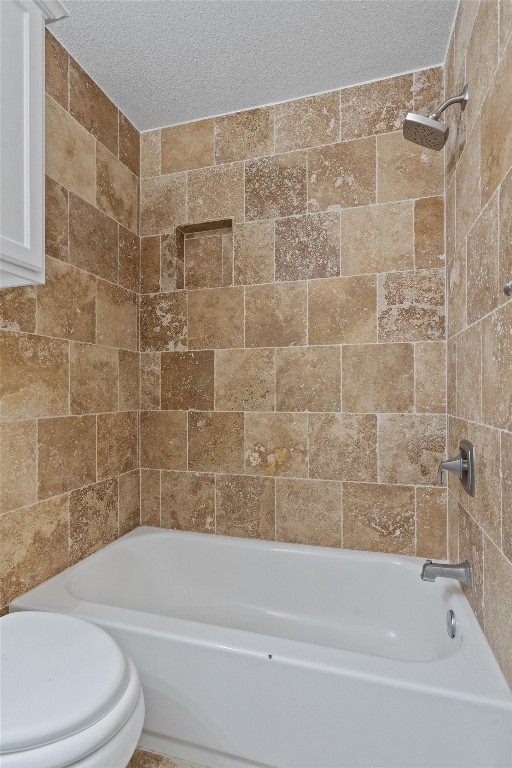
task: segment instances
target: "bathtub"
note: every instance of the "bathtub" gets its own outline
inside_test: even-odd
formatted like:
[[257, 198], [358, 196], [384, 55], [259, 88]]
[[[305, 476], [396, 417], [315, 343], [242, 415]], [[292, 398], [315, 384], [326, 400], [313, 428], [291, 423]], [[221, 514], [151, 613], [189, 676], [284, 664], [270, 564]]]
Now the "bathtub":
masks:
[[[258, 541], [141, 527], [14, 601], [10, 610], [48, 610], [76, 615], [104, 627], [132, 657], [138, 668], [146, 701], [146, 719], [140, 746], [209, 767], [275, 766], [285, 768], [508, 768], [512, 765], [512, 696], [459, 584], [442, 578], [431, 584], [420, 580], [421, 560], [415, 558]], [[446, 610], [454, 610], [458, 627], [454, 640], [446, 632]]]

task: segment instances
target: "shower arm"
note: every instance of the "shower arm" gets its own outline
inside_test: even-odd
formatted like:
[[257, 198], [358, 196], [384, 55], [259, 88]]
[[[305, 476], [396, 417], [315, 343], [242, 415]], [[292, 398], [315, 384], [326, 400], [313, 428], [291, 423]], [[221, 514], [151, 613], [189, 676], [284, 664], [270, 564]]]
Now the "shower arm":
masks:
[[450, 106], [457, 103], [461, 103], [461, 111], [464, 111], [465, 107], [468, 100], [468, 90], [467, 85], [463, 91], [460, 95], [448, 99], [429, 116], [431, 119], [438, 120], [441, 114]]

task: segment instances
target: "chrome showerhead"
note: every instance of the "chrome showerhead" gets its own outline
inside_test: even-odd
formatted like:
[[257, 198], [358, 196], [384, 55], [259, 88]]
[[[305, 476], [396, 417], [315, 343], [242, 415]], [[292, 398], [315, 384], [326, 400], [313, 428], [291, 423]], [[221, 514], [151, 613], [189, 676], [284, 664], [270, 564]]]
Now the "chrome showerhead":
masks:
[[449, 129], [447, 125], [439, 121], [440, 116], [448, 106], [457, 103], [461, 103], [461, 110], [464, 111], [468, 98], [468, 86], [466, 85], [461, 95], [456, 97], [452, 97], [445, 102], [433, 113], [429, 117], [413, 113], [408, 113], [403, 125], [403, 135], [405, 139], [424, 147], [438, 151], [444, 147], [449, 133]]

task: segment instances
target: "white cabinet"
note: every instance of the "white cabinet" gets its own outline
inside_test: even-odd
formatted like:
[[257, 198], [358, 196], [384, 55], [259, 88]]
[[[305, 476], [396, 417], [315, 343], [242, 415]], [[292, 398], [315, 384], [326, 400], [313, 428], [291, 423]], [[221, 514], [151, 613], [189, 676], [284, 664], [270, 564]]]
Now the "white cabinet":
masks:
[[44, 283], [44, 24], [67, 14], [63, 5], [55, 0], [0, 0], [0, 288], [39, 283]]

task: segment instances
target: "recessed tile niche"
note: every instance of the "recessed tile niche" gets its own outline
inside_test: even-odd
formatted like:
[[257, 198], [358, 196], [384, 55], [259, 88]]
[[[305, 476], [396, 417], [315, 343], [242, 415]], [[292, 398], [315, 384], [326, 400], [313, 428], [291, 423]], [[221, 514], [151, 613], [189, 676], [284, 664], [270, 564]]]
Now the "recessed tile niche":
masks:
[[180, 226], [176, 228], [176, 243], [178, 260], [183, 263], [183, 274], [184, 288], [189, 290], [207, 288], [214, 288], [233, 285], [233, 230], [231, 218]]

